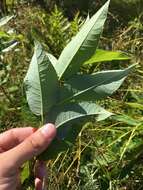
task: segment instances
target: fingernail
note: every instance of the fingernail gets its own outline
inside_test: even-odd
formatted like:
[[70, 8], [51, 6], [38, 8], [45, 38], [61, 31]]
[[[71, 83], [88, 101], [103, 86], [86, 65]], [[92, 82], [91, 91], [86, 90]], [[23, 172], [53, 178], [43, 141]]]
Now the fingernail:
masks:
[[51, 138], [51, 139], [55, 137], [56, 133], [56, 129], [54, 125], [50, 123], [48, 124], [47, 124], [40, 129], [42, 134], [47, 138]]

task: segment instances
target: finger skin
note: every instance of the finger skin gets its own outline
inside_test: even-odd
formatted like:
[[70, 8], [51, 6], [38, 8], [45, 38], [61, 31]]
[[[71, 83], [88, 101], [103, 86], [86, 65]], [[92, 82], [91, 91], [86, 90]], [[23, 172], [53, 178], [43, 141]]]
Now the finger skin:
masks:
[[34, 133], [37, 129], [31, 127], [28, 127], [24, 128], [17, 128], [11, 129], [5, 132], [0, 134], [0, 153], [4, 152], [12, 148], [13, 148], [19, 144], [28, 137]]
[[35, 190], [42, 190], [42, 186], [43, 182], [41, 179], [37, 178], [35, 180]]
[[39, 161], [39, 159], [36, 163], [35, 168], [35, 190], [42, 190], [43, 182], [44, 178], [46, 175], [46, 162], [42, 161]]
[[[48, 124], [38, 130], [24, 141], [20, 144], [14, 148], [2, 154], [1, 156], [3, 156], [3, 161], [8, 164], [7, 165], [6, 167], [9, 171], [11, 167], [11, 169], [20, 167], [25, 161], [29, 160], [35, 156], [39, 155], [40, 153], [46, 149], [56, 135], [56, 129], [54, 125], [52, 124]], [[2, 158], [0, 159], [1, 161], [2, 159]]]

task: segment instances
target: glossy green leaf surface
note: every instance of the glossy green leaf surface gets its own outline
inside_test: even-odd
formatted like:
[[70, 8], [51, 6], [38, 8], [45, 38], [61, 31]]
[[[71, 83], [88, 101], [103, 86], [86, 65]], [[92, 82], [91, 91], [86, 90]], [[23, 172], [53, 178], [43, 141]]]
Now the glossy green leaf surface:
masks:
[[114, 51], [109, 51], [98, 49], [97, 49], [95, 54], [87, 61], [84, 63], [84, 65], [89, 64], [94, 64], [100, 62], [104, 62], [116, 60], [127, 60], [132, 58], [130, 57], [126, 54], [122, 52]]
[[23, 168], [21, 174], [21, 179], [22, 185], [26, 179], [30, 176], [29, 165], [29, 164], [27, 161], [23, 166]]
[[109, 3], [110, 1], [108, 0], [105, 4], [89, 21], [85, 22], [85, 23], [79, 32], [70, 42], [64, 49], [59, 58], [57, 67], [56, 68], [59, 78], [61, 78], [65, 76], [67, 78], [74, 74], [79, 70], [80, 66], [92, 56], [94, 55], [100, 38], [107, 15]]
[[27, 100], [31, 110], [35, 115], [45, 115], [49, 110], [53, 104], [55, 104], [56, 97], [57, 95], [58, 81], [56, 72], [52, 64], [48, 55], [43, 50], [40, 44], [38, 42], [35, 47], [35, 49], [34, 54], [24, 81], [24, 83], [26, 91]]

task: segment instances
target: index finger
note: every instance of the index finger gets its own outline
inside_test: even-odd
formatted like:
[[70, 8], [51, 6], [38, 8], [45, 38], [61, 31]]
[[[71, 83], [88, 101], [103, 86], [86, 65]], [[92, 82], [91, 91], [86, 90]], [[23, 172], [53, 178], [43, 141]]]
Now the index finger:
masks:
[[13, 148], [22, 142], [28, 137], [32, 134], [38, 129], [30, 127], [26, 127], [24, 128], [14, 128], [9, 130], [5, 132], [0, 134], [0, 152], [4, 152], [12, 148]]

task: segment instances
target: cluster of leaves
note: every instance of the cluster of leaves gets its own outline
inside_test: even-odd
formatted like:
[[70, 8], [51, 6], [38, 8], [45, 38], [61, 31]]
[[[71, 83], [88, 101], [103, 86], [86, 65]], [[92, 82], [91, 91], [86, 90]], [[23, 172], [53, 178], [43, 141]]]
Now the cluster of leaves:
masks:
[[[98, 60], [103, 61], [99, 59], [105, 51], [98, 50], [96, 58], [96, 51], [98, 43], [108, 11], [109, 1], [90, 19], [87, 19], [79, 32], [67, 45], [62, 52], [58, 60], [51, 54], [49, 54], [43, 50], [40, 44], [36, 42], [34, 55], [31, 62], [28, 72], [24, 80], [27, 98], [28, 103], [32, 112], [36, 115], [42, 115], [42, 123], [49, 122], [55, 123], [55, 124], [58, 129], [58, 135], [57, 137], [51, 146], [51, 151], [49, 150], [48, 156], [50, 157], [58, 152], [55, 152], [60, 149], [67, 148], [70, 140], [69, 136], [72, 136], [74, 129], [73, 122], [77, 121], [82, 118], [87, 118], [93, 115], [98, 115], [97, 120], [104, 120], [112, 114], [102, 108], [94, 102], [100, 99], [102, 99], [110, 95], [119, 88], [126, 77], [132, 68], [132, 66], [124, 70], [102, 71], [104, 72], [93, 73], [92, 75], [80, 73], [80, 67], [85, 63], [91, 63]], [[114, 53], [111, 53], [110, 57], [114, 58]], [[127, 59], [127, 56], [123, 56], [122, 59]], [[47, 157], [40, 157], [44, 159]]]
[[[124, 84], [121, 89], [113, 96], [102, 102], [103, 105], [111, 111], [120, 115], [112, 119], [98, 122], [91, 118], [92, 123], [84, 125], [74, 125], [76, 130], [83, 126], [82, 131], [80, 132], [75, 145], [72, 150], [58, 156], [55, 160], [48, 162], [48, 169], [49, 173], [48, 182], [48, 189], [72, 189], [120, 189], [142, 189], [142, 182], [143, 178], [142, 173], [142, 113], [142, 90], [143, 89], [142, 82], [142, 16], [138, 19], [136, 19], [123, 29], [119, 21], [120, 28], [113, 34], [108, 31], [108, 40], [107, 37], [107, 32], [102, 39], [99, 48], [119, 50], [126, 51], [135, 54], [135, 59], [130, 60], [134, 63], [136, 60], [140, 65], [136, 70], [136, 74], [132, 75]], [[9, 24], [23, 35], [26, 41], [20, 47], [20, 52], [13, 51], [6, 53], [2, 53], [2, 57], [6, 55], [2, 60], [2, 66], [12, 65], [11, 70], [7, 66], [7, 71], [9, 78], [5, 84], [1, 85], [6, 91], [6, 97], [0, 88], [0, 115], [4, 115], [0, 119], [2, 123], [1, 127], [14, 127], [28, 125], [37, 126], [39, 122], [30, 113], [21, 96], [21, 92], [20, 91], [22, 82], [21, 80], [26, 71], [27, 66], [32, 53], [31, 48], [33, 45], [32, 40], [31, 30], [29, 29], [38, 27], [42, 31], [42, 36], [49, 35], [48, 31], [47, 22], [43, 21], [43, 17], [49, 19], [51, 14], [45, 12], [37, 6], [35, 7], [27, 4], [27, 6], [21, 6], [17, 7], [17, 17]], [[80, 72], [84, 72], [89, 73], [88, 68], [90, 68], [90, 73], [102, 69], [112, 69], [123, 68], [127, 62], [115, 61], [106, 63], [106, 59], [109, 61], [114, 60], [116, 54], [102, 50], [96, 50], [96, 57], [95, 62], [85, 64]], [[30, 164], [30, 169], [27, 162], [22, 175], [23, 188], [28, 189], [34, 189], [31, 186], [32, 182], [29, 171], [33, 171]], [[119, 15], [124, 13], [120, 13], [120, 6], [124, 6], [125, 12], [130, 12], [125, 9], [131, 7], [125, 3], [117, 2], [119, 11]], [[49, 51], [51, 47], [47, 48], [47, 41], [43, 40], [39, 40], [40, 36], [35, 36]], [[58, 47], [58, 51], [54, 52], [54, 48], [51, 52], [55, 55], [59, 55], [62, 47]], [[135, 6], [133, 6], [133, 10], [126, 16], [130, 16], [135, 13]], [[117, 51], [119, 61], [123, 54]], [[78, 31], [76, 27], [79, 29], [76, 22], [74, 32]], [[10, 104], [6, 102], [10, 97], [12, 101]], [[59, 39], [59, 41], [65, 44], [65, 40]], [[111, 21], [110, 28], [114, 25]], [[105, 53], [110, 53], [105, 57]], [[100, 57], [100, 51], [103, 52]], [[70, 35], [68, 39], [72, 39]], [[129, 2], [132, 4], [133, 0]], [[120, 17], [119, 20], [124, 19]], [[128, 22], [125, 18], [124, 21]], [[68, 32], [64, 32], [68, 35]], [[56, 44], [58, 40], [54, 42]], [[105, 62], [101, 62], [103, 59]], [[52, 33], [50, 35], [52, 38]], [[97, 63], [99, 58], [99, 63]]]

